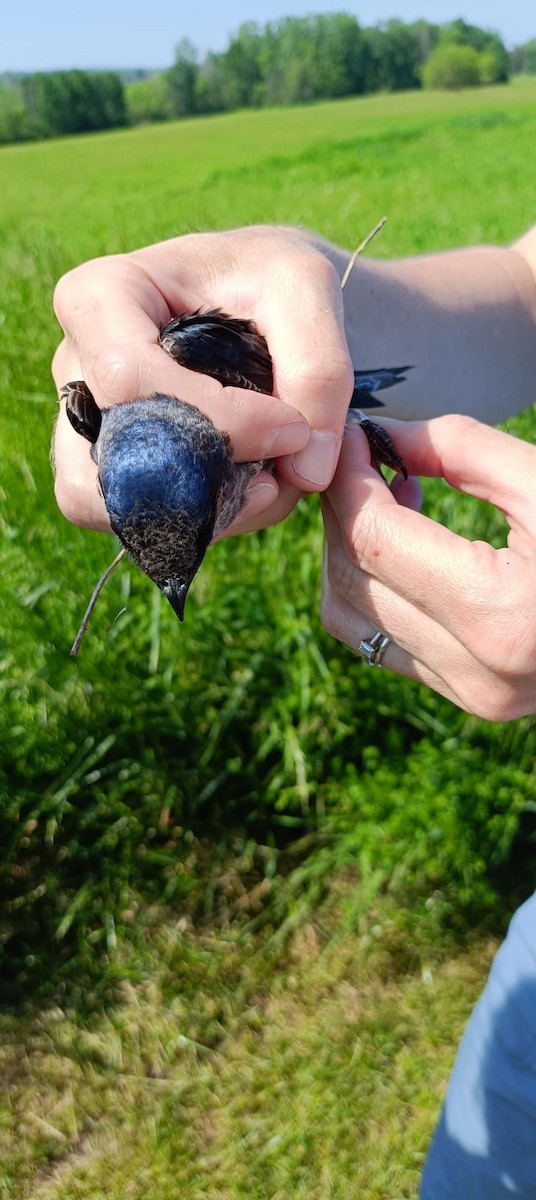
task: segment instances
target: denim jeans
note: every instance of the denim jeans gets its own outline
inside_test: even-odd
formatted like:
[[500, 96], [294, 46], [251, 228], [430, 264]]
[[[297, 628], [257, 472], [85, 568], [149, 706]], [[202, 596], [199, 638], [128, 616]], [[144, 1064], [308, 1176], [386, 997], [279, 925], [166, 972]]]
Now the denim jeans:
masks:
[[470, 1019], [460, 1046], [439, 1122], [424, 1169], [420, 1192], [421, 1200], [510, 1200], [514, 1197], [536, 1200], [536, 893], [517, 912], [513, 918], [505, 941], [496, 955], [486, 987]]

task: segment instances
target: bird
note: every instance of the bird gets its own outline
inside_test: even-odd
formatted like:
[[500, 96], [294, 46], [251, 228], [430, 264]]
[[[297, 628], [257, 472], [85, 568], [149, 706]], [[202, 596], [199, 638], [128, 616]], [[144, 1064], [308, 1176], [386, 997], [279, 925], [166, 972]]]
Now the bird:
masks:
[[[233, 463], [229, 434], [217, 430], [209, 417], [177, 397], [157, 394], [101, 410], [84, 380], [68, 382], [61, 390], [68, 418], [75, 431], [91, 443], [91, 456], [98, 469], [98, 482], [113, 529], [127, 554], [167, 598], [179, 620], [183, 621], [186, 597], [212, 539], [224, 531], [240, 513], [249, 483], [268, 462]], [[267, 343], [253, 320], [233, 317], [217, 308], [175, 316], [159, 333], [159, 345], [180, 365], [211, 376], [223, 384], [273, 394], [273, 367]], [[354, 389], [348, 413], [356, 417], [368, 437], [375, 466], [384, 463], [408, 477], [405, 467], [385, 430], [362, 413], [361, 408], [382, 406], [374, 393], [404, 381], [410, 366], [354, 372]]]

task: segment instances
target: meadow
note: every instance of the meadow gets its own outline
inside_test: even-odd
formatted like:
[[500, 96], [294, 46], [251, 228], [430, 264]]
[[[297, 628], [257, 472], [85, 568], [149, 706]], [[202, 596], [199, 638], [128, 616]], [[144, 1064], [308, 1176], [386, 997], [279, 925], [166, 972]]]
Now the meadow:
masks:
[[[49, 365], [59, 333], [50, 305], [55, 281], [78, 262], [196, 229], [269, 221], [305, 224], [352, 248], [385, 212], [390, 219], [369, 253], [389, 257], [486, 241], [508, 243], [534, 222], [536, 81], [519, 80], [507, 87], [448, 95], [408, 93], [281, 110], [261, 110], [0, 150], [1, 657], [0, 774], [0, 1200], [205, 1197], [402, 1200], [413, 1195], [459, 1035], [513, 907], [533, 887], [536, 727], [529, 718], [502, 726], [477, 721], [412, 682], [369, 670], [321, 629], [318, 613], [321, 525], [317, 501], [309, 498], [282, 527], [213, 547], [194, 586], [184, 627], [146, 579], [124, 562], [104, 590], [78, 660], [68, 652], [93, 584], [114, 555], [110, 538], [69, 527], [55, 507], [48, 453], [56, 406]], [[432, 483], [426, 487], [426, 510], [470, 537], [505, 539], [500, 517]], [[523, 414], [508, 427], [532, 440], [534, 413]]]

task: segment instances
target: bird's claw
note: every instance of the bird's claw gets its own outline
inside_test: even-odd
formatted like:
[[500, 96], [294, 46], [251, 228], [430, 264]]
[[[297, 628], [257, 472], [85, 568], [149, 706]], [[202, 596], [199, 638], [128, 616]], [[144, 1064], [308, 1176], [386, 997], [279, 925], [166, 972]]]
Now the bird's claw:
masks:
[[366, 435], [370, 449], [372, 462], [380, 474], [383, 475], [381, 467], [386, 466], [403, 475], [404, 479], [408, 479], [408, 473], [403, 460], [396, 450], [390, 437], [385, 428], [374, 421], [358, 409], [348, 411], [348, 424], [351, 425], [355, 420]]

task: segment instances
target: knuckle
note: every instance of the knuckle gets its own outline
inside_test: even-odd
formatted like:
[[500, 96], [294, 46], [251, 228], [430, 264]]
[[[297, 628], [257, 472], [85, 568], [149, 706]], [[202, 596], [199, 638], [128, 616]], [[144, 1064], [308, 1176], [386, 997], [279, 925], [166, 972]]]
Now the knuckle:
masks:
[[473, 715], [490, 722], [505, 722], [513, 719], [520, 714], [518, 710], [518, 705], [517, 689], [505, 681], [498, 682], [496, 678], [488, 679], [488, 685], [484, 692], [476, 698], [472, 696], [464, 707]]
[[345, 642], [345, 638], [343, 631], [342, 622], [338, 613], [337, 606], [332, 596], [328, 592], [324, 591], [321, 598], [320, 609], [320, 618], [322, 626], [327, 633], [341, 642]]
[[104, 503], [94, 480], [81, 470], [77, 474], [76, 470], [65, 472], [58, 470], [54, 484], [54, 492], [57, 505], [64, 518], [75, 526], [97, 530], [110, 533], [110, 524]]
[[382, 552], [383, 532], [378, 516], [372, 508], [362, 508], [356, 517], [351, 518], [343, 523], [342, 530], [343, 543], [347, 554], [351, 560], [354, 567], [358, 568], [369, 575], [376, 575], [378, 561]]
[[523, 642], [521, 632], [519, 633], [520, 641], [509, 638], [507, 642], [500, 643], [494, 648], [486, 648], [482, 656], [482, 662], [485, 669], [493, 681], [499, 680], [503, 686], [517, 689], [528, 679], [536, 674], [536, 646], [532, 635]]
[[91, 384], [97, 398], [106, 405], [112, 405], [137, 398], [140, 390], [140, 365], [136, 354], [123, 343], [116, 343], [110, 342], [91, 366]]
[[81, 516], [82, 510], [80, 500], [80, 482], [73, 477], [67, 479], [63, 474], [59, 473], [54, 482], [54, 491], [56, 502], [60, 511], [66, 520], [75, 525], [81, 525]]
[[62, 276], [56, 284], [53, 294], [53, 303], [54, 311], [58, 320], [64, 329], [68, 328], [69, 299], [73, 291], [73, 277], [78, 274], [81, 268], [75, 268]]
[[66, 375], [66, 368], [67, 348], [66, 341], [64, 338], [56, 348], [51, 365], [51, 373], [58, 389], [63, 385]]
[[329, 556], [327, 563], [327, 576], [332, 592], [338, 596], [345, 598], [352, 594], [355, 573], [353, 564], [349, 558], [342, 553], [336, 552]]
[[300, 383], [309, 389], [322, 394], [328, 390], [331, 401], [344, 401], [345, 406], [344, 413], [346, 419], [347, 409], [354, 385], [354, 373], [349, 359], [343, 347], [338, 351], [332, 347], [327, 354], [319, 339], [315, 356], [309, 354], [295, 361], [294, 378], [299, 379]]
[[506, 580], [497, 580], [492, 594], [483, 598], [483, 605], [475, 623], [478, 633], [477, 646], [472, 640], [472, 647], [482, 665], [492, 678], [514, 682], [536, 670], [536, 632], [534, 628], [532, 595], [523, 603], [518, 580], [509, 585]]
[[53, 296], [54, 310], [59, 321], [66, 332], [70, 332], [82, 319], [89, 318], [92, 312], [97, 311], [103, 295], [112, 282], [115, 287], [122, 280], [128, 279], [132, 269], [129, 265], [129, 256], [120, 254], [99, 257], [87, 261], [66, 272], [56, 283]]
[[95, 268], [97, 263], [104, 260], [95, 259], [81, 264], [65, 273], [57, 282], [54, 291], [53, 298], [54, 310], [60, 323], [65, 330], [69, 330], [73, 312], [80, 304], [80, 298], [88, 296], [93, 292], [95, 284]]
[[331, 587], [336, 594], [343, 597], [355, 598], [369, 579], [378, 573], [378, 559], [382, 551], [382, 529], [372, 513], [367, 516], [362, 509], [357, 517], [352, 515], [341, 521], [340, 525], [341, 543], [331, 547], [326, 561], [326, 573]]
[[460, 413], [453, 413], [440, 416], [436, 419], [437, 429], [443, 428], [456, 441], [461, 440], [474, 430], [481, 428], [480, 423], [473, 417]]
[[312, 285], [316, 288], [320, 287], [324, 290], [332, 289], [335, 294], [340, 293], [340, 283], [339, 276], [334, 266], [326, 256], [320, 250], [316, 249], [311, 245], [303, 246], [303, 257], [307, 259], [307, 263]]
[[320, 605], [320, 618], [322, 626], [328, 633], [333, 635], [333, 602], [331, 597], [327, 592], [325, 588], [322, 593]]

